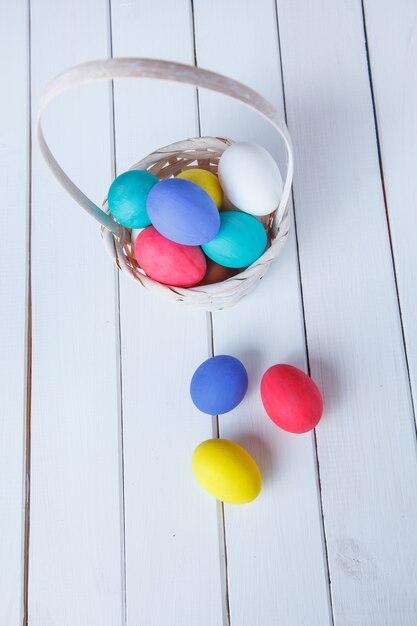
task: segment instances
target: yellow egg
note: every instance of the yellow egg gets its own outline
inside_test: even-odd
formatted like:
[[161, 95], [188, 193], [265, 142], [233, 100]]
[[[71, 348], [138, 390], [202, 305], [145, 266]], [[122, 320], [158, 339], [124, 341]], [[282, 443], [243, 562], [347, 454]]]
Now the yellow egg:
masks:
[[255, 499], [261, 490], [262, 480], [258, 466], [249, 453], [236, 443], [225, 439], [210, 439], [199, 444], [193, 453], [192, 464], [193, 471], [201, 486], [210, 494], [222, 501], [234, 504], [242, 504], [247, 503]]
[[195, 168], [190, 168], [177, 175], [177, 178], [182, 178], [193, 182], [205, 190], [210, 196], [219, 209], [223, 200], [223, 193], [218, 178], [211, 172], [206, 170]]

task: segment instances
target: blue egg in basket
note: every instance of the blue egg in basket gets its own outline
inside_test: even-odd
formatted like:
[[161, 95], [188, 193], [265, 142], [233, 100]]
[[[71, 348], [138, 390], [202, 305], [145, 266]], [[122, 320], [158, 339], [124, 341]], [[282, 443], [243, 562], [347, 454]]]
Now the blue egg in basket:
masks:
[[151, 189], [147, 201], [147, 211], [153, 226], [164, 236], [172, 241], [185, 245], [200, 245], [209, 241], [218, 233], [220, 225], [220, 218], [218, 208], [208, 193], [201, 187], [191, 181], [179, 178], [171, 178], [160, 182]]
[[220, 265], [232, 268], [240, 268], [249, 266], [253, 263], [262, 255], [266, 248], [267, 244], [267, 235], [263, 224], [253, 216], [239, 211], [222, 211], [220, 214], [221, 225], [217, 236], [207, 243], [202, 246], [204, 252], [207, 256]]
[[137, 170], [130, 170], [118, 176], [111, 185], [108, 195], [108, 203], [109, 211], [117, 221], [125, 227], [135, 229], [147, 227], [151, 223], [147, 213], [146, 204], [148, 195], [150, 191], [159, 181], [157, 177], [147, 171]]
[[217, 415], [229, 412], [237, 406], [242, 400], [246, 393], [248, 386], [248, 376], [245, 368], [241, 362], [237, 358], [227, 355], [219, 355], [210, 358], [205, 361], [198, 367], [193, 376], [191, 381], [190, 390], [192, 400], [197, 408], [203, 412], [212, 415]]

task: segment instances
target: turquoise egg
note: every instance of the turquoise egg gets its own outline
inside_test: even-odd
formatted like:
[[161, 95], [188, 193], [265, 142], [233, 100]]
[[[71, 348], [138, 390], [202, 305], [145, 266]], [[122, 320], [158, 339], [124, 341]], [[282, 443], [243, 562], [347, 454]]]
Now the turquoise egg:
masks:
[[254, 217], [246, 213], [235, 211], [222, 211], [220, 214], [221, 225], [218, 234], [210, 241], [202, 246], [204, 253], [212, 260], [221, 265], [232, 268], [240, 268], [249, 266], [259, 258], [265, 250], [267, 245], [267, 236], [263, 224]]
[[138, 170], [131, 170], [122, 174], [115, 179], [110, 187], [108, 195], [108, 205], [110, 212], [117, 221], [124, 226], [130, 228], [143, 228], [151, 224], [146, 207], [147, 198], [150, 191], [159, 180], [156, 176], [146, 171]]

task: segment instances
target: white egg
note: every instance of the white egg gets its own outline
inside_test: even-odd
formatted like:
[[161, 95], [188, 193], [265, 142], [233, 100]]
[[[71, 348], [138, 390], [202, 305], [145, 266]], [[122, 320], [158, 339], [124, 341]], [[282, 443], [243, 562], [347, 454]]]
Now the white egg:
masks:
[[263, 216], [272, 212], [278, 207], [282, 192], [283, 186], [281, 174], [277, 164], [271, 155], [266, 149], [259, 145], [247, 142], [236, 142], [226, 149], [219, 160], [218, 175], [224, 193], [236, 208], [255, 216]]

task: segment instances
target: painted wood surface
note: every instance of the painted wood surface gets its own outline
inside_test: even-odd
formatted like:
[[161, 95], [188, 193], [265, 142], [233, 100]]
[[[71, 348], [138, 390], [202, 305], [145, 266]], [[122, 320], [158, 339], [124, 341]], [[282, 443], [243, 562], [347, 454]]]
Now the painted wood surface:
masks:
[[417, 201], [417, 128], [416, 119], [417, 97], [417, 39], [415, 35], [417, 20], [417, 7], [414, 1], [401, 1], [401, 8], [385, 0], [381, 2], [366, 0], [365, 5], [366, 28], [375, 100], [376, 118], [378, 126], [387, 208], [395, 260], [395, 265], [410, 374], [415, 406], [417, 395], [417, 291], [415, 286], [417, 271], [417, 213], [416, 209]]
[[[212, 626], [223, 623], [222, 609], [221, 554], [216, 502], [200, 490], [191, 472], [191, 456], [196, 445], [212, 436], [211, 418], [201, 414], [193, 407], [189, 394], [189, 383], [195, 369], [208, 355], [206, 313], [188, 309], [159, 298], [121, 276], [120, 315], [122, 346], [126, 544], [126, 590], [128, 623], [153, 625], [170, 624]], [[195, 89], [150, 81], [115, 83], [115, 126], [117, 171], [121, 172], [153, 150], [177, 140], [198, 135]], [[193, 63], [193, 42], [190, 6], [187, 1], [173, 3], [165, 0], [156, 4], [127, 4], [117, 1], [112, 3], [112, 30], [113, 52], [114, 56], [137, 56], [166, 58], [187, 63]], [[158, 21], [159, 37], [155, 38], [153, 26]]]
[[20, 625], [22, 621], [24, 560], [23, 556], [24, 484], [24, 450], [26, 375], [26, 273], [27, 251], [28, 187], [29, 162], [28, 157], [28, 87], [27, 40], [28, 22], [26, 7], [21, 3], [15, 3], [0, 21], [0, 54], [2, 58], [10, 57], [10, 50], [15, 50], [8, 64], [3, 66], [1, 74], [3, 86], [8, 85], [8, 98], [3, 99], [0, 121], [0, 201], [4, 234], [0, 248], [0, 300], [1, 304], [0, 345], [0, 522], [0, 562], [3, 573], [0, 577], [0, 624]]
[[[31, 505], [29, 571], [29, 625], [33, 626], [97, 624], [115, 626], [123, 623], [123, 563], [120, 488], [121, 475], [119, 451], [118, 360], [116, 336], [115, 274], [106, 262], [98, 229], [68, 197], [52, 178], [36, 149], [33, 156], [32, 228], [33, 350]], [[100, 1], [50, 2], [46, 0], [34, 3], [31, 18], [31, 61], [34, 110], [47, 81], [64, 68], [87, 59], [108, 55], [107, 18], [106, 4]], [[85, 190], [99, 201], [111, 175], [109, 85], [102, 85], [71, 93], [49, 112], [45, 129], [57, 152]]]
[[[417, 620], [417, 480], [415, 428], [408, 367], [414, 392], [417, 362], [415, 324], [415, 184], [416, 156], [415, 3], [363, 2], [344, 3], [271, 0], [226, 3], [180, 0], [159, 3], [92, 0], [87, 3], [39, 0], [30, 4], [14, 3], [0, 22], [0, 50], [9, 61], [1, 75], [12, 96], [0, 101], [0, 194], [7, 233], [0, 249], [0, 369], [3, 384], [0, 399], [0, 563], [0, 624], [57, 625], [262, 625], [411, 626]], [[96, 225], [64, 194], [46, 169], [34, 144], [31, 171], [28, 116], [31, 95], [32, 115], [46, 82], [71, 64], [111, 55], [151, 56], [193, 63], [230, 75], [257, 89], [286, 113], [296, 149], [295, 222], [284, 254], [272, 267], [256, 291], [235, 308], [210, 317], [160, 300], [117, 274], [104, 251]], [[49, 112], [45, 132], [68, 172], [99, 203], [115, 175], [155, 148], [203, 132], [262, 142], [285, 168], [283, 154], [265, 123], [225, 98], [168, 84], [122, 81], [113, 88], [97, 84], [64, 96]], [[240, 442], [256, 457], [265, 478], [261, 497], [248, 507], [224, 506], [224, 536], [222, 510], [196, 485], [189, 466], [194, 445], [216, 433], [216, 424], [193, 408], [187, 388], [195, 367], [210, 353], [212, 341], [216, 353], [230, 352], [242, 358], [250, 373], [249, 395], [236, 411], [220, 418], [220, 435]], [[279, 431], [264, 414], [257, 392], [262, 371], [275, 362], [289, 362], [311, 371], [324, 393], [326, 412], [315, 434], [296, 437]], [[32, 360], [30, 553], [24, 559], [24, 429], [27, 362], [26, 239], [29, 198], [32, 212], [31, 253], [33, 356]], [[22, 608], [25, 564], [29, 566], [29, 607]]]
[[[214, 346], [216, 354], [234, 354], [249, 368], [250, 392], [237, 410], [220, 417], [220, 435], [242, 444], [259, 462], [264, 479], [264, 489], [256, 504], [245, 507], [225, 506], [231, 624], [251, 626], [278, 623], [291, 625], [306, 624], [321, 626], [331, 623], [326, 560], [317, 476], [314, 438], [311, 433], [298, 437], [282, 432], [267, 417], [260, 400], [259, 387], [261, 377], [268, 367], [278, 362], [288, 362], [306, 369], [305, 339], [300, 295], [295, 233], [294, 228], [283, 256], [273, 264], [253, 298], [249, 296], [238, 307], [213, 314]], [[281, 74], [274, 2], [245, 2], [243, 19], [235, 21], [242, 8], [240, 2], [219, 3], [195, 2], [195, 18], [197, 61], [200, 66], [230, 75], [262, 92], [284, 115]], [[267, 147], [278, 159], [284, 172], [284, 154], [266, 124], [236, 103], [202, 92], [200, 96], [202, 134], [220, 133], [233, 139], [256, 141]], [[217, 17], [221, 10], [222, 20]]]
[[312, 374], [323, 390], [326, 409], [325, 417], [316, 430], [335, 623], [347, 625], [413, 624], [416, 616], [417, 500], [416, 445], [412, 411], [380, 175], [360, 3], [333, 3], [324, 0], [314, 7], [308, 2], [280, 3], [278, 7], [288, 120], [293, 137], [298, 165], [294, 188], [308, 344]]

